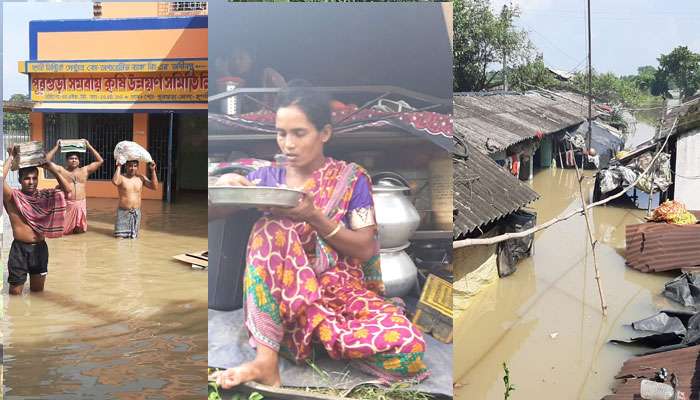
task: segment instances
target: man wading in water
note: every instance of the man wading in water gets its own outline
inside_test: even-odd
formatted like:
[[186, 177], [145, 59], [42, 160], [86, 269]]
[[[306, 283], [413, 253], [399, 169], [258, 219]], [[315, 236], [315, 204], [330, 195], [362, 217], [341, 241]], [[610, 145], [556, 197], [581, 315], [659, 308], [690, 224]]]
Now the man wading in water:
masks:
[[[59, 174], [63, 175], [68, 181], [73, 183], [73, 194], [72, 198], [67, 199], [66, 210], [64, 225], [64, 235], [87, 232], [87, 221], [86, 194], [85, 187], [88, 177], [99, 169], [102, 165], [104, 161], [100, 154], [95, 150], [87, 140], [85, 140], [85, 145], [92, 153], [96, 161], [93, 162], [83, 167], [80, 167], [80, 153], [74, 152], [66, 153], [66, 168], [57, 165]], [[61, 145], [60, 140], [58, 140], [55, 146], [47, 154], [47, 160], [51, 161]]]
[[121, 238], [137, 238], [141, 219], [141, 194], [143, 185], [152, 190], [157, 190], [158, 186], [158, 181], [155, 163], [149, 163], [148, 166], [151, 177], [150, 179], [138, 173], [139, 162], [135, 160], [131, 160], [124, 163], [125, 175], [121, 174], [121, 165], [117, 162], [112, 182], [118, 188], [119, 198], [119, 207], [117, 211], [117, 216], [114, 235]]
[[57, 166], [48, 160], [42, 167], [56, 175], [61, 190], [51, 189], [38, 190], [38, 171], [37, 167], [20, 168], [19, 173], [19, 178], [21, 185], [21, 190], [13, 189], [9, 186], [7, 177], [14, 155], [12, 148], [8, 148], [8, 157], [3, 168], [4, 183], [3, 188], [3, 202], [12, 227], [13, 239], [8, 259], [8, 282], [10, 286], [9, 293], [13, 295], [21, 294], [29, 273], [30, 279], [30, 290], [36, 292], [43, 291], [46, 276], [49, 255], [45, 237], [51, 238], [63, 236], [63, 221], [66, 203], [64, 193], [69, 197], [72, 193], [72, 189], [68, 182], [58, 171]]

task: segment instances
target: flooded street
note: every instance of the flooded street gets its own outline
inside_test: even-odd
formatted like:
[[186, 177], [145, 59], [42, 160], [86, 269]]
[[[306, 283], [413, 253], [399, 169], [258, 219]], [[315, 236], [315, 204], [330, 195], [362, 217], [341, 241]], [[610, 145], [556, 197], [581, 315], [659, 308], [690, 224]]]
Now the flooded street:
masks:
[[[634, 335], [630, 327], [624, 325], [655, 313], [660, 308], [673, 306], [659, 295], [663, 286], [674, 274], [644, 274], [626, 267], [623, 259], [625, 225], [640, 222], [646, 211], [617, 205], [595, 208], [592, 216], [597, 241], [597, 258], [608, 308], [608, 318], [602, 318], [584, 217], [577, 216], [536, 234], [534, 256], [519, 263], [516, 273], [484, 287], [470, 302], [467, 309], [460, 313], [455, 322], [455, 368], [455, 399], [503, 399], [503, 362], [508, 364], [511, 382], [517, 387], [510, 397], [517, 399], [549, 398], [556, 399], [597, 399], [609, 393], [614, 383], [613, 378], [625, 360], [642, 349], [608, 344], [608, 340], [615, 338], [626, 339]], [[580, 207], [575, 170], [552, 169], [536, 172], [532, 186], [542, 197], [532, 205], [538, 213], [538, 224]], [[586, 193], [590, 193], [593, 178], [586, 180]], [[594, 171], [586, 171], [586, 176], [592, 176]]]
[[[3, 310], [4, 362], [7, 399], [63, 399], [86, 398], [115, 399], [147, 399], [196, 398], [205, 396], [204, 370], [207, 364], [207, 271], [194, 270], [188, 265], [171, 258], [177, 254], [207, 249], [207, 210], [204, 196], [187, 195], [171, 206], [159, 201], [144, 201], [140, 237], [136, 241], [112, 238], [116, 199], [88, 199], [88, 233], [47, 240], [50, 256], [45, 293], [29, 293], [28, 284], [23, 295], [10, 297], [6, 282], [3, 291]], [[6, 223], [1, 262], [6, 266], [12, 230]], [[7, 282], [7, 267], [2, 278]]]

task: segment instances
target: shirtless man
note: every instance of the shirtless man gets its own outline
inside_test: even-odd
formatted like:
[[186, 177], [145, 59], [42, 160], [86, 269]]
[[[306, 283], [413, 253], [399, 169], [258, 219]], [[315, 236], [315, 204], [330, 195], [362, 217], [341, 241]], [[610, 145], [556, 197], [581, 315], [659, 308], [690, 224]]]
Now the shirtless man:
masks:
[[[13, 295], [21, 294], [29, 273], [30, 279], [30, 290], [34, 292], [43, 291], [47, 273], [48, 257], [48, 248], [45, 241], [45, 237], [57, 237], [62, 235], [63, 228], [62, 219], [65, 208], [64, 191], [66, 195], [72, 195], [72, 189], [67, 180], [59, 174], [56, 165], [49, 161], [41, 167], [55, 174], [62, 191], [53, 189], [38, 190], [38, 169], [34, 167], [23, 168], [19, 170], [19, 178], [21, 185], [21, 190], [13, 189], [9, 186], [7, 176], [14, 157], [12, 147], [8, 151], [9, 156], [3, 167], [3, 203], [12, 226], [13, 240], [8, 259], [8, 282], [10, 286], [9, 293]], [[37, 207], [41, 209], [41, 213], [36, 212]]]
[[118, 163], [113, 177], [112, 182], [118, 188], [119, 198], [119, 207], [117, 211], [117, 216], [114, 235], [121, 238], [137, 238], [141, 219], [141, 194], [143, 186], [156, 191], [158, 187], [158, 181], [155, 163], [149, 163], [148, 166], [151, 177], [150, 179], [138, 173], [139, 161], [131, 160], [124, 163], [125, 173], [123, 176], [121, 170], [122, 166]]
[[[66, 212], [64, 224], [64, 235], [75, 233], [81, 233], [87, 231], [87, 221], [86, 194], [85, 187], [88, 177], [99, 169], [102, 165], [104, 161], [100, 154], [92, 147], [89, 141], [85, 140], [86, 147], [93, 154], [95, 161], [85, 166], [80, 167], [80, 153], [74, 152], [66, 153], [66, 168], [57, 165], [59, 174], [63, 175], [68, 181], [73, 183], [73, 194], [72, 198], [67, 198]], [[59, 139], [54, 147], [48, 152], [46, 158], [50, 162], [62, 144]]]

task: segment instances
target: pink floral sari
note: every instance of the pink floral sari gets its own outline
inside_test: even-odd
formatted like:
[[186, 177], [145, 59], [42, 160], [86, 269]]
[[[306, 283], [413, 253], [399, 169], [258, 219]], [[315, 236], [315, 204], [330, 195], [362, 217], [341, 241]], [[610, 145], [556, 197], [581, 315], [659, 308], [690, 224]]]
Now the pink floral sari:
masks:
[[[313, 343], [320, 343], [333, 359], [351, 359], [355, 365], [386, 380], [393, 381], [412, 377], [419, 380], [429, 375], [423, 359], [425, 343], [421, 332], [405, 317], [400, 309], [382, 299], [377, 293], [382, 290], [378, 261], [378, 247], [374, 258], [363, 266], [358, 260], [338, 254], [334, 249], [324, 242], [308, 224], [264, 216], [254, 226], [249, 239], [245, 280], [245, 296], [246, 322], [253, 344], [267, 346], [299, 362], [310, 357]], [[365, 171], [356, 165], [330, 159], [306, 183], [304, 190], [313, 195], [315, 206], [324, 211], [327, 217], [340, 223], [348, 212], [348, 206], [357, 182], [362, 177], [369, 179]]]

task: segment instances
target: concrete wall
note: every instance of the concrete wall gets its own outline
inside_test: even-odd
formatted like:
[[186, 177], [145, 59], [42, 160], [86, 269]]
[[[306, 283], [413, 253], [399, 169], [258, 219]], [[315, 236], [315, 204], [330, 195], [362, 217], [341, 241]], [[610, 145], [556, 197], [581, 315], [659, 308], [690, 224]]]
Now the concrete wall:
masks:
[[[86, 187], [86, 194], [88, 197], [109, 198], [117, 198], [118, 194], [115, 186], [108, 180], [88, 180]], [[133, 116], [133, 133], [132, 140], [147, 149], [148, 141], [148, 113], [135, 113]], [[40, 141], [44, 141], [44, 113], [32, 112], [30, 115], [31, 133], [31, 140]], [[156, 191], [144, 189], [141, 195], [143, 199], [163, 199], [164, 184], [161, 184]], [[42, 170], [39, 175], [40, 178], [39, 188], [54, 188], [58, 182], [54, 179], [45, 178]], [[141, 174], [145, 174], [146, 170], [146, 166], [142, 164], [140, 167]]]

